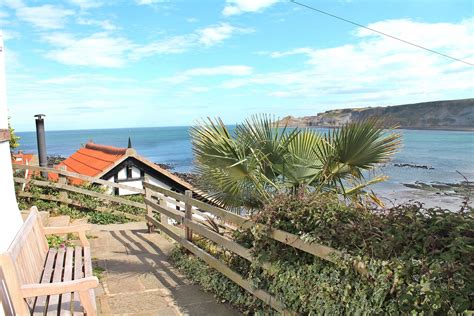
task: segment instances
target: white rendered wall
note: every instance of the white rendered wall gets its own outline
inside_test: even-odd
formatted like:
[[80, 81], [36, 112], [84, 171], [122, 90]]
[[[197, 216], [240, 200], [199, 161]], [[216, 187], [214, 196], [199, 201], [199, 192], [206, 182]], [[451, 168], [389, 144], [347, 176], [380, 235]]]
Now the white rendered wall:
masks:
[[[0, 252], [6, 251], [20, 227], [22, 223], [21, 215], [18, 209], [14, 188], [9, 142], [2, 142], [0, 145]], [[3, 37], [0, 31], [0, 129], [4, 129], [8, 128], [8, 111], [6, 101], [6, 93], [5, 60], [5, 51], [3, 43]]]
[[136, 168], [137, 167], [132, 167], [132, 178], [140, 178], [141, 174], [140, 169]]
[[118, 173], [118, 179], [121, 180], [125, 180], [127, 178], [126, 167], [123, 167]]
[[[143, 188], [141, 180], [136, 180], [134, 181], [123, 181], [119, 183], [129, 186], [141, 189]], [[139, 194], [137, 192], [119, 188], [119, 195], [128, 195]]]
[[[142, 181], [143, 180], [133, 180], [129, 181], [125, 181], [119, 182], [122, 184], [142, 189], [143, 188]], [[156, 179], [146, 174], [144, 176], [148, 176], [150, 180], [150, 183], [155, 185], [169, 190], [171, 187]], [[119, 188], [119, 195], [124, 195], [139, 194], [136, 192], [127, 190]], [[113, 177], [112, 180], [108, 180], [112, 182], [114, 182]], [[139, 171], [137, 168], [138, 172], [138, 178], [139, 176]]]

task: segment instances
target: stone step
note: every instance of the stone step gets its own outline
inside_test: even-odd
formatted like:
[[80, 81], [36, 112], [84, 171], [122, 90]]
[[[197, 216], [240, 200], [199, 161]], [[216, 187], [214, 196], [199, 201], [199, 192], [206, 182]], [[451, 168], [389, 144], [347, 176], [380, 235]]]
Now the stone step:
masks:
[[[56, 227], [60, 227], [69, 226], [70, 224], [70, 216], [64, 215], [59, 215], [61, 216], [50, 217], [47, 226]], [[67, 238], [67, 234], [59, 234], [58, 236], [62, 238]]]
[[77, 218], [79, 219], [75, 219], [71, 220], [70, 226], [74, 225], [79, 225], [86, 224], [88, 223], [88, 219], [86, 218]]
[[[41, 219], [43, 226], [47, 226], [50, 217], [50, 213], [46, 211], [39, 211], [39, 215]], [[29, 210], [23, 210], [22, 209], [21, 214], [23, 221], [26, 219], [30, 212]]]
[[47, 226], [69, 226], [70, 224], [70, 216], [65, 215], [62, 215], [58, 216], [50, 217]]

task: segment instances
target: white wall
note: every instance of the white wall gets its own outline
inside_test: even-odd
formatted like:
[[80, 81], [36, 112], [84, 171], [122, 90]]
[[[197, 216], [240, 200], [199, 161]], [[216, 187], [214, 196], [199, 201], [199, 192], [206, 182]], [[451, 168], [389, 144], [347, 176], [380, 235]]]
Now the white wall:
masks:
[[[148, 176], [150, 180], [150, 183], [167, 189], [171, 189], [171, 187], [165, 184], [157, 179], [145, 174], [145, 176]], [[140, 181], [136, 180], [138, 181], [125, 181], [119, 182], [122, 184], [142, 189], [143, 188], [141, 179]], [[137, 194], [139, 193], [123, 189], [119, 189], [119, 195], [126, 195]], [[139, 177], [140, 175], [140, 171], [141, 170], [137, 169], [135, 175], [135, 176]], [[114, 182], [113, 178], [110, 178], [112, 179], [107, 181], [109, 181]], [[132, 171], [133, 173], [133, 168]]]
[[126, 171], [126, 167], [122, 168], [118, 173], [118, 178], [119, 180], [123, 180], [127, 178], [126, 175], [127, 175]]
[[[20, 227], [22, 223], [22, 219], [18, 208], [14, 189], [9, 142], [0, 143], [0, 252], [6, 251]], [[0, 118], [0, 129], [4, 129], [8, 128], [8, 112], [6, 100], [6, 85], [4, 57], [5, 53], [2, 34], [0, 32]]]
[[[22, 219], [18, 208], [14, 188], [9, 142], [2, 142], [0, 145], [0, 253], [6, 251], [14, 238], [22, 223]], [[6, 94], [5, 59], [5, 50], [3, 42], [3, 36], [0, 30], [0, 129], [4, 129], [8, 128], [8, 114]], [[0, 315], [4, 315], [2, 303], [0, 301]]]
[[[141, 179], [136, 181], [127, 181], [119, 182], [122, 184], [133, 187], [142, 189], [143, 188]], [[126, 195], [139, 194], [137, 192], [119, 188], [119, 195]]]
[[136, 167], [132, 167], [132, 178], [139, 178], [141, 175], [140, 169], [139, 169]]
[[[145, 174], [145, 177], [149, 177], [149, 182], [154, 185], [170, 190], [171, 188], [170, 186], [155, 178]], [[140, 181], [136, 180], [137, 181], [121, 181], [120, 183], [125, 185], [134, 187], [142, 189], [143, 188], [141, 179]], [[119, 188], [119, 195], [127, 195], [138, 194], [137, 192]], [[119, 171], [118, 175], [118, 179], [122, 180], [126, 179], [126, 168], [124, 167]], [[137, 167], [132, 167], [132, 177], [140, 177], [140, 171]], [[169, 207], [175, 209], [176, 204], [172, 203], [168, 200], [167, 205]], [[107, 187], [107, 193], [113, 194], [114, 189], [110, 187]], [[114, 183], [114, 175], [106, 180]]]

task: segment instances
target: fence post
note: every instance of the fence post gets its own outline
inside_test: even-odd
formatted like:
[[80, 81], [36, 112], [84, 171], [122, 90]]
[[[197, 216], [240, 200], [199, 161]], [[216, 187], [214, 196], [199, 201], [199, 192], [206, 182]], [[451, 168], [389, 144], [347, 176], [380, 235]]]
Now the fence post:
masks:
[[[160, 221], [162, 225], [167, 226], [169, 224], [168, 220], [168, 216], [167, 216], [162, 213], [160, 213]], [[164, 198], [160, 198], [159, 203], [159, 205], [163, 207], [163, 208], [167, 208], [168, 207], [167, 202]], [[165, 195], [162, 196], [165, 197]]]
[[[186, 190], [185, 193], [185, 198], [186, 196], [185, 203], [185, 219], [192, 220], [192, 205], [190, 200], [192, 199], [192, 191], [190, 190]], [[184, 225], [185, 231], [185, 236], [186, 240], [191, 241], [192, 241], [192, 231], [186, 224]]]
[[[152, 200], [152, 191], [144, 186], [142, 182], [142, 187], [144, 188], [145, 192], [145, 199]], [[148, 233], [153, 233], [155, 230], [155, 226], [151, 221], [147, 221]], [[146, 208], [148, 217], [153, 218], [153, 211], [151, 207], [147, 205]], [[145, 175], [144, 182], [148, 182], [149, 184], [149, 179], [147, 175]]]
[[[61, 200], [65, 203], [67, 203], [68, 199], [68, 192], [60, 189], [59, 196]], [[61, 184], [67, 184], [67, 177], [59, 173], [58, 174], [58, 183]], [[67, 167], [65, 166], [59, 166], [60, 170], [65, 171]]]

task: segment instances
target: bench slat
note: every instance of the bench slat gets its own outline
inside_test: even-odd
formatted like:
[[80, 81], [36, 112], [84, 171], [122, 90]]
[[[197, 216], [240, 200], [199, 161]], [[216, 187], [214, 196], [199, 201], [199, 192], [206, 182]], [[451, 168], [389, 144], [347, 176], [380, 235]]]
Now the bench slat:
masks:
[[[84, 247], [84, 267], [85, 277], [92, 277], [93, 275], [93, 270], [92, 263], [91, 252], [90, 247]], [[95, 296], [94, 290], [92, 288], [90, 291], [89, 289], [89, 294], [94, 305], [96, 305]]]
[[85, 277], [91, 277], [93, 272], [92, 272], [91, 255], [90, 248], [88, 247], [86, 247], [82, 250], [84, 250], [84, 267]]
[[[74, 269], [74, 280], [80, 279], [84, 277], [83, 268], [83, 257], [82, 252], [83, 248], [79, 246], [75, 246]], [[74, 292], [73, 299], [73, 309], [74, 315], [83, 315], [83, 308], [80, 301], [79, 294], [78, 292]]]
[[[41, 280], [41, 283], [50, 283], [51, 281], [52, 276], [53, 272], [53, 268], [57, 252], [57, 249], [50, 249], [47, 256], [46, 262]], [[37, 298], [33, 313], [33, 315], [37, 316], [38, 315], [44, 315], [45, 307], [46, 309], [46, 304], [47, 296], [41, 296]]]
[[[65, 249], [60, 247], [57, 253], [56, 260], [54, 270], [52, 283], [60, 283], [62, 280], [63, 267], [65, 254]], [[58, 312], [59, 302], [60, 295], [51, 295], [49, 299], [48, 306], [47, 314], [48, 316], [57, 315]]]
[[[73, 266], [74, 252], [74, 248], [70, 247], [69, 246], [66, 250], [66, 257], [64, 267], [64, 276], [63, 281], [71, 281], [73, 276]], [[71, 303], [72, 293], [70, 292], [62, 295], [61, 302], [61, 309], [60, 314], [63, 315], [67, 315], [65, 316], [71, 315]]]

